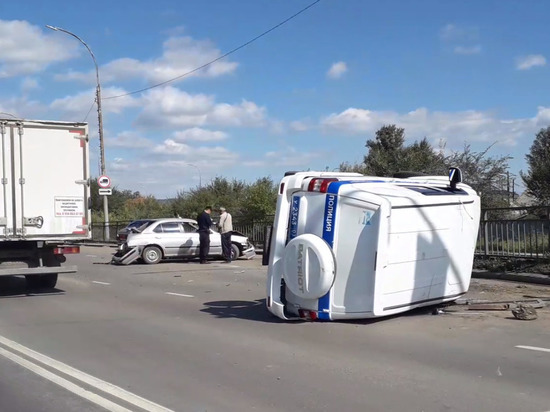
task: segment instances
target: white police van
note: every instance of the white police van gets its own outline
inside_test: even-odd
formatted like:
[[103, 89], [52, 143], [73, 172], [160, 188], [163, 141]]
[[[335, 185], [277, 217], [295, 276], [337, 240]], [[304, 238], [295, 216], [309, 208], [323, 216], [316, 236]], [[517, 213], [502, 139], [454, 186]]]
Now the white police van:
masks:
[[274, 314], [283, 319], [335, 320], [379, 317], [399, 313], [415, 308], [454, 300], [467, 292], [470, 282], [480, 215], [480, 199], [472, 188], [462, 182], [461, 170], [452, 167], [448, 176], [419, 176], [404, 178], [387, 178], [369, 177], [354, 173], [309, 172], [287, 173], [280, 183], [276, 212], [268, 253], [267, 307]]

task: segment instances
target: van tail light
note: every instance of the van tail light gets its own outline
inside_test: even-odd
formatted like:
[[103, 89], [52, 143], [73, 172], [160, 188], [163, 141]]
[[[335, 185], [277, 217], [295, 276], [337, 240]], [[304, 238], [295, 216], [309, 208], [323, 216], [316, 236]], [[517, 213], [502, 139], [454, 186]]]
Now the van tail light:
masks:
[[279, 194], [283, 194], [284, 188], [284, 183], [281, 183], [280, 185]]
[[315, 192], [326, 193], [329, 185], [331, 182], [338, 181], [338, 179], [334, 178], [313, 178], [309, 183], [308, 187], [308, 191], [313, 192]]
[[62, 247], [57, 247], [53, 249], [53, 251], [55, 255], [74, 254], [79, 254], [80, 252], [80, 247], [78, 246], [66, 246]]
[[311, 320], [313, 321], [318, 320], [318, 315], [316, 311], [301, 309], [298, 310], [299, 316], [301, 318], [307, 320]]

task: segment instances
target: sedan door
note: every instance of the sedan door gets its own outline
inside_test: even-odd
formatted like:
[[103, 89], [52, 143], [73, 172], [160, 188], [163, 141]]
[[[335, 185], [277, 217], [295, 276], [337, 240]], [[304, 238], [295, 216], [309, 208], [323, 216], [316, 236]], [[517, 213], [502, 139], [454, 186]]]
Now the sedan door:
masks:
[[209, 255], [216, 256], [222, 256], [221, 236], [219, 233], [212, 230], [210, 230], [210, 248]]
[[199, 237], [198, 228], [187, 222], [183, 222], [182, 226], [186, 241], [180, 251], [180, 256], [190, 257], [199, 256], [199, 251], [200, 241]]
[[188, 237], [184, 232], [180, 222], [163, 222], [155, 227], [153, 230], [155, 238], [155, 243], [159, 244], [164, 249], [165, 257], [177, 257], [183, 255], [183, 251], [186, 247], [186, 242], [188, 242]]

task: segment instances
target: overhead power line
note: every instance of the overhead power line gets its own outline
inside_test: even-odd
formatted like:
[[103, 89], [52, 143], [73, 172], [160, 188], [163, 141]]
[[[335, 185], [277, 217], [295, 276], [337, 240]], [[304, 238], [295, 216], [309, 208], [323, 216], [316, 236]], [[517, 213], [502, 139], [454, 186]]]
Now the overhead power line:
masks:
[[248, 41], [229, 51], [219, 57], [183, 74], [173, 78], [148, 87], [134, 91], [114, 96], [103, 97], [102, 100], [114, 99], [131, 95], [143, 92], [154, 88], [159, 87], [177, 80], [192, 74], [204, 68], [209, 66], [218, 61], [223, 59], [232, 54], [247, 46], [266, 35], [275, 30], [296, 17], [315, 5], [322, 0], [316, 0], [310, 4], [294, 14], [267, 30]]

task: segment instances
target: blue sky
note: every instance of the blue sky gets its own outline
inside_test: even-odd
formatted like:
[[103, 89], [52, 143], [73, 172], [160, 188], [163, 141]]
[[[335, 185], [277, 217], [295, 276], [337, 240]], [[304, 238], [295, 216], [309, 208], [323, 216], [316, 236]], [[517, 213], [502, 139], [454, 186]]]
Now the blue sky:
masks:
[[92, 48], [98, 62], [102, 88], [107, 173], [117, 187], [166, 198], [194, 187], [217, 176], [252, 181], [267, 175], [277, 181], [286, 170], [335, 169], [342, 161], [359, 162], [365, 153], [365, 143], [382, 125], [393, 123], [405, 128], [408, 143], [426, 137], [436, 148], [443, 141], [447, 150], [460, 150], [466, 142], [479, 151], [494, 143], [490, 155], [511, 155], [510, 173], [526, 170], [525, 157], [537, 131], [550, 125], [550, 50], [548, 20], [550, 1], [413, 1], [323, 0], [281, 27], [217, 63], [177, 81], [139, 93], [111, 99], [177, 77], [234, 49], [310, 4], [314, 0], [106, 1], [30, 1], [0, 3], [0, 111], [22, 118], [90, 122], [92, 175], [99, 174], [97, 114], [94, 103], [95, 72], [92, 60], [83, 45], [69, 35], [47, 29], [45, 25], [59, 26], [78, 35]]

